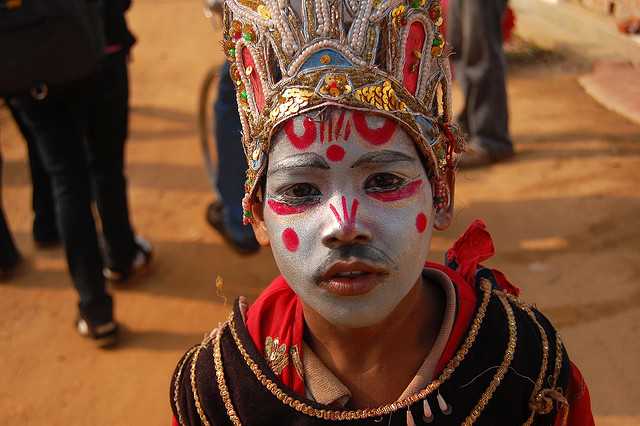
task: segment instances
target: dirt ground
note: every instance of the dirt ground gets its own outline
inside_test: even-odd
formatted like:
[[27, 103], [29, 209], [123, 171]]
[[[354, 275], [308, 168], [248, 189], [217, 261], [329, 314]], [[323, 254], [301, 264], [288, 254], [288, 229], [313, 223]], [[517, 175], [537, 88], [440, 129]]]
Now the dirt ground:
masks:
[[[241, 295], [255, 297], [277, 272], [268, 249], [249, 259], [236, 256], [204, 222], [204, 209], [212, 196], [201, 161], [195, 120], [198, 87], [206, 69], [221, 62], [218, 35], [202, 15], [198, 0], [138, 0], [129, 15], [131, 26], [139, 38], [131, 65], [132, 87], [131, 139], [128, 148], [128, 169], [133, 220], [138, 231], [152, 240], [156, 251], [155, 266], [146, 278], [125, 288], [116, 288], [117, 317], [125, 327], [122, 346], [103, 352], [77, 336], [72, 326], [76, 300], [60, 249], [36, 250], [31, 240], [30, 182], [25, 160], [25, 147], [5, 109], [0, 110], [0, 141], [5, 162], [3, 195], [6, 214], [27, 262], [15, 279], [0, 285], [0, 369], [3, 385], [0, 389], [0, 425], [165, 425], [169, 424], [168, 383], [175, 363], [184, 350], [226, 317], [229, 309], [215, 293], [215, 275], [223, 276], [228, 299]], [[498, 254], [488, 264], [502, 270], [523, 289], [524, 299], [534, 302], [555, 321], [576, 364], [580, 366], [589, 384], [598, 425], [640, 425], [640, 363], [640, 128], [598, 105], [579, 88], [577, 70], [556, 65], [532, 66], [525, 61], [512, 68], [509, 81], [513, 133], [518, 151], [514, 161], [459, 175], [455, 224], [449, 231], [435, 235], [433, 259], [437, 259], [474, 218], [484, 218], [494, 238]]]

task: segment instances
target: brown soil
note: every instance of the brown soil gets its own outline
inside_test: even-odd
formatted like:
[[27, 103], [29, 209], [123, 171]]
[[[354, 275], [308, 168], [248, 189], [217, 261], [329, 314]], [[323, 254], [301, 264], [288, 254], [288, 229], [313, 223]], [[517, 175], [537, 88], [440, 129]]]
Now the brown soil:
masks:
[[[115, 288], [118, 318], [126, 327], [120, 348], [103, 352], [77, 336], [72, 327], [76, 300], [60, 249], [37, 251], [31, 241], [30, 183], [25, 162], [25, 148], [5, 109], [0, 111], [1, 144], [5, 163], [3, 197], [10, 223], [27, 262], [13, 281], [0, 285], [0, 361], [4, 386], [0, 392], [0, 411], [3, 425], [165, 425], [169, 424], [168, 381], [177, 360], [185, 349], [225, 318], [229, 308], [215, 295], [215, 276], [224, 276], [226, 298], [246, 295], [253, 298], [277, 272], [268, 249], [251, 258], [241, 258], [228, 249], [203, 220], [205, 206], [212, 198], [201, 160], [195, 123], [198, 86], [208, 68], [221, 62], [218, 36], [201, 14], [199, 2], [139, 0], [130, 13], [130, 23], [139, 38], [131, 67], [132, 83], [131, 139], [128, 148], [128, 169], [133, 219], [137, 229], [156, 245], [155, 265], [149, 275], [125, 288]], [[581, 368], [590, 387], [594, 411], [600, 425], [640, 424], [640, 390], [635, 381], [640, 375], [640, 225], [640, 128], [599, 106], [583, 92], [571, 67], [531, 66], [522, 60], [512, 71], [509, 82], [513, 132], [518, 151], [514, 161], [459, 174], [455, 226], [435, 237], [433, 259], [442, 259], [442, 253], [475, 217], [483, 217], [494, 237], [498, 253], [488, 264], [501, 269], [523, 289], [524, 298], [539, 305], [556, 323], [573, 358]]]

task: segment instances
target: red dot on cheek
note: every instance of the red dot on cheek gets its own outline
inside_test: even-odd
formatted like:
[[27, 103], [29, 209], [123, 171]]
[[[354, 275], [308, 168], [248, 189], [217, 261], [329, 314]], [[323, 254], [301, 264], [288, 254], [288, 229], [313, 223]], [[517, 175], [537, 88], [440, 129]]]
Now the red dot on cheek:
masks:
[[331, 161], [337, 162], [342, 160], [343, 159], [345, 155], [345, 151], [341, 146], [337, 145], [331, 145], [327, 150], [326, 152], [327, 158]]
[[416, 225], [417, 231], [422, 234], [425, 230], [427, 226], [428, 221], [426, 215], [423, 213], [421, 213], [417, 215], [416, 220]]
[[293, 252], [297, 251], [299, 244], [299, 239], [297, 233], [291, 228], [286, 228], [282, 234], [282, 239], [285, 246], [288, 251]]

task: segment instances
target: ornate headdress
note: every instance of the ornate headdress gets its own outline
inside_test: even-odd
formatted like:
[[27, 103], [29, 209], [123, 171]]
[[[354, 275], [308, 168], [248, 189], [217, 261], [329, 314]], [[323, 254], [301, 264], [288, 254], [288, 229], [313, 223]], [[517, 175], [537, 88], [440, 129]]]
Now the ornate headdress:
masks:
[[458, 130], [451, 122], [451, 78], [444, 37], [438, 30], [443, 22], [439, 0], [226, 0], [224, 15], [224, 49], [231, 64], [231, 75], [237, 87], [237, 97], [243, 130], [242, 141], [249, 165], [243, 203], [246, 219], [250, 220], [252, 200], [265, 170], [272, 136], [280, 124], [292, 117], [328, 106], [337, 106], [384, 115], [396, 120], [411, 135], [427, 160], [439, 208], [451, 208], [453, 203], [455, 153], [462, 151], [463, 141]]

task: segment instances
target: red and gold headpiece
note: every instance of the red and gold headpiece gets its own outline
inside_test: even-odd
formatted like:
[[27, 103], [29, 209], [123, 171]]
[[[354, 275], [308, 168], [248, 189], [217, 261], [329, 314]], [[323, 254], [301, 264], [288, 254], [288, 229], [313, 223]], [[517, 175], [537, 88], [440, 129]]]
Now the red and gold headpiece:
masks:
[[411, 135], [427, 160], [440, 208], [451, 208], [453, 203], [455, 156], [464, 146], [458, 130], [451, 122], [451, 77], [444, 38], [439, 30], [443, 22], [439, 0], [226, 0], [224, 14], [224, 49], [231, 64], [231, 74], [237, 88], [237, 97], [243, 130], [242, 144], [249, 164], [243, 204], [246, 216], [250, 218], [251, 205], [259, 182], [265, 171], [272, 136], [280, 124], [295, 116], [329, 106], [338, 106], [382, 115], [395, 119]]

